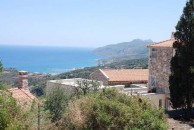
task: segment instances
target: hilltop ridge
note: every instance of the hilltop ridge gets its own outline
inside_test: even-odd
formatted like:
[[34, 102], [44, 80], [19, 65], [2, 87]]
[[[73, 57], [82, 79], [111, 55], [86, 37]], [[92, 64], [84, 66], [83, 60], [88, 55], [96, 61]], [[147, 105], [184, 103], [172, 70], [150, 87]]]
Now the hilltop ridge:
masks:
[[114, 44], [107, 45], [103, 47], [96, 48], [93, 52], [95, 52], [93, 53], [100, 56], [104, 56], [108, 58], [117, 57], [124, 57], [128, 56], [130, 58], [128, 59], [133, 59], [147, 57], [148, 55], [148, 53], [147, 44], [152, 43], [154, 42], [151, 40], [147, 40], [135, 39], [129, 42], [125, 42]]

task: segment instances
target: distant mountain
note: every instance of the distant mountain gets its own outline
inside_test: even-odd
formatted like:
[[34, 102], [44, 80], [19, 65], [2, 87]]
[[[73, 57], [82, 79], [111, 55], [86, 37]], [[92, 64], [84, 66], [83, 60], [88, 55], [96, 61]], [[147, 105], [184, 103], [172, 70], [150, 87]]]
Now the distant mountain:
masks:
[[135, 39], [129, 42], [126, 42], [115, 44], [108, 45], [103, 47], [100, 47], [96, 49], [93, 51], [96, 55], [103, 56], [108, 57], [106, 58], [119, 57], [124, 57], [129, 56], [130, 59], [146, 57], [148, 56], [148, 50], [147, 45], [151, 43], [153, 43], [153, 41], [151, 40], [147, 40]]

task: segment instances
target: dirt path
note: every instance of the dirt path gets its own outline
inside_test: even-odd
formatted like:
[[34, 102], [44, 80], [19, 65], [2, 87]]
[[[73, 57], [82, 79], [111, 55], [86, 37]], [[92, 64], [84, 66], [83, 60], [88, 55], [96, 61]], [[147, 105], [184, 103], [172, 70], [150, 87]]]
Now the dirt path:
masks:
[[190, 130], [194, 127], [192, 127], [193, 123], [189, 122], [184, 122], [177, 120], [172, 119], [174, 118], [169, 118], [167, 119], [168, 123], [168, 130]]

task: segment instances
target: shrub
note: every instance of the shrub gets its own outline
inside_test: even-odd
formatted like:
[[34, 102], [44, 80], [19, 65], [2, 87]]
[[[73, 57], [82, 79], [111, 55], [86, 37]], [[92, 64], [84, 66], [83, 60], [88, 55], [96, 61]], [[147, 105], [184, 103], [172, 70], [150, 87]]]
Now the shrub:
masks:
[[19, 130], [26, 129], [27, 127], [26, 125], [25, 127], [25, 122], [26, 118], [22, 116], [24, 115], [23, 114], [20, 108], [17, 104], [15, 100], [11, 96], [8, 92], [4, 91], [1, 90], [0, 93], [0, 129], [3, 130], [11, 130], [15, 129]]
[[66, 129], [85, 130], [116, 130], [120, 129], [121, 130], [134, 129], [139, 130], [143, 129], [156, 130], [163, 130], [167, 129], [166, 121], [165, 116], [163, 110], [152, 107], [146, 99], [141, 99], [140, 101], [138, 97], [129, 97], [123, 94], [119, 93], [114, 89], [106, 89], [97, 93], [85, 96], [77, 100], [72, 101], [69, 105], [67, 110], [66, 115], [63, 121], [65, 124]]
[[48, 109], [51, 116], [51, 121], [54, 122], [60, 120], [62, 118], [63, 112], [64, 112], [67, 105], [68, 98], [67, 97], [64, 93], [65, 92], [61, 89], [59, 88], [61, 87], [56, 87], [58, 88], [54, 89], [47, 95], [45, 104], [45, 108], [47, 111]]

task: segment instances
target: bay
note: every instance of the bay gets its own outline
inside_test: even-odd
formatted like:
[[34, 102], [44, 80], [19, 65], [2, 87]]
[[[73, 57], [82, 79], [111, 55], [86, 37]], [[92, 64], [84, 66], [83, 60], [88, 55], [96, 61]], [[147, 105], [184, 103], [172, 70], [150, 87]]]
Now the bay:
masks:
[[31, 72], [45, 73], [49, 73], [51, 74], [56, 73], [60, 73], [69, 71], [73, 69], [85, 67], [95, 66], [97, 65], [97, 61], [100, 57], [97, 56], [92, 53], [93, 48], [80, 48], [60, 47], [51, 47], [23, 46], [11, 46], [1, 45], [0, 48], [0, 58], [5, 68], [15, 68], [19, 70], [23, 70]]

